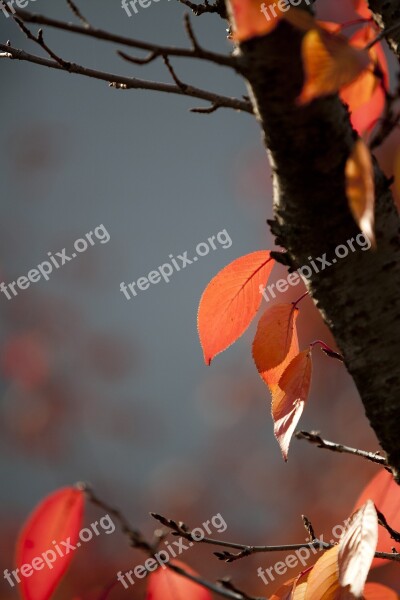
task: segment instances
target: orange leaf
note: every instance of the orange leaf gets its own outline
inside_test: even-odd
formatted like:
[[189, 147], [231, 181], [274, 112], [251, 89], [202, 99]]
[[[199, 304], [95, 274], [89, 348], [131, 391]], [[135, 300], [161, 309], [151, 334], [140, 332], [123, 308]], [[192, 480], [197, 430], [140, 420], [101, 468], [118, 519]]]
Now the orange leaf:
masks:
[[306, 593], [307, 589], [308, 581], [312, 568], [311, 568], [306, 571], [300, 574], [296, 579], [293, 587], [293, 591], [290, 600], [305, 600]]
[[375, 201], [374, 178], [373, 166], [370, 151], [363, 141], [359, 138], [355, 143], [351, 154], [347, 161], [345, 169], [345, 177], [346, 193], [350, 209], [355, 220], [366, 237], [370, 239], [373, 245], [375, 244], [374, 227], [374, 211]]
[[[167, 568], [160, 568], [149, 575], [146, 597], [146, 600], [213, 600], [209, 591], [198, 584]], [[181, 562], [175, 561], [173, 564], [180, 567], [193, 576], [197, 576], [197, 573]]]
[[375, 583], [367, 583], [365, 587], [364, 594], [364, 600], [399, 600], [398, 594], [391, 589], [383, 585]]
[[334, 34], [320, 28], [311, 29], [304, 37], [302, 44], [302, 53], [305, 76], [304, 86], [298, 100], [299, 105], [303, 105], [318, 97], [337, 93], [343, 87], [349, 84], [357, 78], [363, 70], [367, 68], [370, 62], [368, 52], [351, 46], [346, 38], [339, 34]]
[[356, 12], [362, 17], [367, 19], [371, 19], [372, 16], [370, 11], [369, 10], [366, 0], [353, 0], [354, 7]]
[[[385, 517], [390, 526], [396, 530], [400, 530], [400, 486], [396, 484], [392, 475], [388, 472], [383, 470], [370, 481], [361, 494], [355, 505], [355, 510], [363, 505], [369, 497], [373, 501], [377, 508]], [[397, 546], [397, 550], [400, 551], [400, 546], [393, 541], [385, 528], [379, 526], [377, 551], [390, 553], [392, 548]], [[375, 567], [386, 564], [389, 561], [382, 559], [374, 559], [372, 566]]]
[[[362, 72], [355, 81], [341, 90], [340, 96], [343, 101], [348, 104], [351, 115], [351, 121], [354, 128], [361, 135], [373, 127], [382, 114], [385, 104], [385, 94], [382, 85], [374, 74], [372, 68]], [[390, 84], [389, 77], [389, 70], [385, 54], [381, 43], [376, 43], [369, 51], [372, 63], [378, 66], [383, 75], [383, 83], [385, 88], [388, 89]], [[351, 44], [357, 47], [362, 48], [372, 41], [376, 35], [376, 30], [369, 24], [357, 32], [350, 40]]]
[[354, 600], [354, 596], [346, 589], [340, 587], [339, 580], [338, 557], [339, 546], [335, 546], [324, 553], [314, 566], [309, 575], [306, 591], [304, 596], [304, 600]]
[[324, 553], [317, 562], [309, 575], [307, 587], [305, 596], [305, 600], [333, 600], [337, 600], [340, 591], [338, 565], [338, 554], [339, 550], [338, 546], [335, 546]]
[[281, 449], [284, 459], [287, 460], [289, 446], [292, 436], [303, 411], [310, 389], [312, 371], [311, 350], [312, 349], [308, 348], [297, 355], [289, 364], [280, 378], [278, 386], [274, 389], [272, 401], [272, 415], [274, 423], [274, 432]]
[[213, 278], [205, 290], [200, 301], [198, 315], [198, 330], [206, 364], [209, 365], [214, 357], [235, 342], [247, 329], [259, 308], [262, 300], [260, 289], [264, 288], [274, 264], [268, 251], [257, 251], [239, 258], [228, 265]]
[[298, 314], [298, 309], [292, 304], [277, 304], [266, 310], [260, 320], [258, 324], [256, 335], [254, 339], [252, 351], [254, 360], [260, 375], [272, 393], [277, 385], [283, 372], [291, 361], [299, 353], [297, 336], [295, 325]]
[[296, 581], [296, 578], [292, 578], [284, 583], [270, 598], [270, 600], [291, 600], [292, 596], [293, 587]]
[[281, 10], [275, 1], [271, 0], [265, 0], [262, 4], [260, 0], [229, 0], [228, 4], [233, 31], [233, 39], [240, 42], [256, 37], [268, 34], [275, 28], [286, 11]]
[[[73, 557], [69, 547], [65, 547], [61, 542], [68, 542], [74, 546], [77, 540], [82, 525], [84, 502], [84, 493], [80, 490], [71, 487], [67, 487], [54, 492], [41, 502], [30, 516], [24, 526], [17, 544], [16, 563], [21, 573], [21, 590], [24, 600], [48, 600], [51, 596], [67, 569]], [[64, 555], [60, 556], [57, 552], [53, 540]]]
[[378, 538], [378, 518], [373, 501], [369, 499], [352, 517], [340, 541], [339, 546], [338, 562], [339, 566], [339, 580], [342, 587], [349, 586], [349, 590], [356, 598], [360, 598], [363, 592], [368, 574], [375, 554]]

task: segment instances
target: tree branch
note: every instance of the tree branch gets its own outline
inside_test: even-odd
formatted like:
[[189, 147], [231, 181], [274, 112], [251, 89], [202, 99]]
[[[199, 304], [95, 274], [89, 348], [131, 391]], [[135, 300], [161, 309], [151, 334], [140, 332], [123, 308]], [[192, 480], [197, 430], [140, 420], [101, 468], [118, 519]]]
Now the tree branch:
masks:
[[120, 90], [137, 89], [150, 90], [202, 99], [207, 101], [222, 108], [229, 108], [251, 114], [253, 114], [251, 103], [246, 101], [234, 98], [230, 98], [189, 85], [186, 85], [185, 89], [177, 85], [168, 84], [132, 78], [105, 72], [92, 69], [64, 61], [65, 66], [54, 60], [51, 60], [30, 54], [24, 51], [4, 44], [0, 44], [0, 58], [6, 58], [30, 62], [42, 66], [58, 70], [63, 70], [69, 73], [78, 74], [83, 76], [108, 82], [110, 86]]
[[[180, 523], [162, 516], [156, 513], [150, 513], [150, 515], [163, 525], [171, 530], [172, 535], [181, 537], [189, 541], [200, 544], [207, 544], [220, 547], [241, 550], [237, 553], [233, 553], [225, 551], [221, 552], [213, 552], [218, 559], [228, 563], [259, 553], [288, 552], [295, 551], [304, 548], [321, 550], [327, 550], [333, 547], [334, 544], [325, 542], [317, 538], [313, 539], [309, 542], [304, 542], [297, 544], [271, 545], [251, 546], [204, 537], [201, 540], [196, 538], [185, 524], [181, 522]], [[400, 553], [395, 552], [391, 553], [386, 553], [378, 552], [374, 555], [378, 558], [385, 558], [396, 562], [400, 562]], [[313, 531], [310, 521], [304, 516], [303, 520], [308, 532]]]
[[16, 14], [23, 22], [45, 26], [72, 33], [137, 49], [157, 54], [157, 56], [171, 56], [208, 61], [217, 65], [229, 67], [236, 70], [240, 68], [235, 57], [221, 54], [206, 50], [198, 45], [194, 48], [189, 49], [183, 48], [178, 48], [145, 42], [116, 34], [87, 25], [83, 26], [55, 19], [39, 14], [35, 14], [25, 10], [17, 10]]
[[313, 444], [317, 445], [317, 447], [329, 450], [338, 453], [345, 453], [361, 457], [367, 460], [385, 467], [388, 467], [388, 463], [386, 458], [379, 455], [379, 451], [374, 453], [357, 449], [323, 439], [318, 432], [297, 431], [295, 435], [296, 438], [300, 440], [305, 440]]

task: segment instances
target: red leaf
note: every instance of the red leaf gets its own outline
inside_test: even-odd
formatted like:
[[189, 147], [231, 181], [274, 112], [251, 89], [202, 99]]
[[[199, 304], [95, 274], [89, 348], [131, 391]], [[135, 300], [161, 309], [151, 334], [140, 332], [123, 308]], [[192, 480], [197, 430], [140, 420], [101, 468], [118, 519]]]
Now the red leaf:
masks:
[[296, 328], [296, 322], [299, 310], [292, 304], [278, 304], [267, 309], [259, 321], [252, 348], [254, 360], [260, 375], [272, 393], [277, 385], [284, 371], [291, 361], [299, 352]]
[[[389, 525], [396, 530], [400, 530], [400, 486], [396, 484], [392, 476], [389, 472], [383, 470], [371, 480], [362, 492], [355, 505], [355, 510], [364, 504], [367, 499], [371, 499], [374, 503], [379, 511], [384, 515]], [[392, 548], [397, 546], [397, 551], [400, 551], [400, 546], [393, 541], [387, 531], [383, 527], [379, 527], [378, 538], [377, 551], [390, 553]], [[375, 567], [387, 564], [388, 561], [383, 559], [374, 559], [371, 567]]]
[[262, 299], [260, 291], [266, 284], [274, 263], [270, 256], [269, 251], [258, 251], [239, 258], [232, 262], [217, 274], [208, 285], [203, 294], [200, 301], [198, 315], [198, 330], [206, 364], [209, 365], [214, 357], [231, 345], [241, 336], [250, 324], [260, 306]]
[[292, 436], [303, 411], [310, 389], [312, 370], [311, 349], [307, 348], [293, 359], [285, 370], [280, 380], [273, 393], [272, 404], [272, 415], [274, 422], [274, 432], [281, 449], [284, 459], [287, 460], [289, 446]]
[[369, 10], [366, 0], [353, 0], [354, 7], [357, 13], [362, 17], [367, 19], [371, 19], [372, 16], [370, 11]]
[[[146, 596], [146, 600], [212, 600], [211, 593], [200, 585], [167, 568], [160, 568], [149, 576], [147, 591]], [[177, 561], [173, 561], [175, 565], [180, 567], [190, 574], [197, 577], [197, 573], [186, 565]]]
[[[41, 502], [29, 517], [23, 528], [17, 544], [16, 561], [17, 566], [20, 570], [21, 590], [24, 600], [48, 600], [51, 596], [67, 569], [73, 557], [73, 553], [63, 546], [60, 542], [68, 541], [75, 546], [82, 525], [84, 502], [84, 493], [76, 488], [68, 487], [54, 492]], [[60, 557], [53, 542], [54, 540], [64, 555]], [[24, 570], [32, 574], [24, 576]]]
[[[371, 129], [376, 123], [382, 114], [385, 104], [385, 94], [382, 85], [374, 74], [372, 64], [370, 69], [365, 71], [352, 83], [341, 91], [340, 95], [343, 102], [349, 105], [349, 109], [351, 113], [351, 121], [354, 128], [361, 135]], [[373, 64], [378, 65], [383, 77], [383, 84], [386, 89], [389, 89], [390, 82], [388, 65], [383, 47], [381, 43], [377, 43], [370, 49], [369, 53]], [[357, 32], [350, 40], [351, 44], [360, 48], [364, 47], [375, 38], [376, 34], [375, 28], [368, 24]]]
[[364, 600], [399, 600], [398, 594], [391, 589], [383, 585], [375, 583], [367, 583], [365, 587], [364, 594]]

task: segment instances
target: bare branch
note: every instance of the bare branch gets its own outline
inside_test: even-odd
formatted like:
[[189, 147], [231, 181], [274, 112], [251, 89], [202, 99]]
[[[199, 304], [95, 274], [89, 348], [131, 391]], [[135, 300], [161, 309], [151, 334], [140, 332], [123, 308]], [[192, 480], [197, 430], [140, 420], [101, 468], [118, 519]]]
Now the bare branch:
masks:
[[[185, 523], [172, 520], [156, 513], [149, 514], [164, 526], [170, 529], [173, 536], [178, 536], [195, 543], [212, 545], [220, 547], [241, 550], [235, 554], [227, 551], [219, 552], [213, 552], [218, 559], [228, 563], [250, 556], [257, 553], [288, 552], [295, 551], [304, 548], [320, 550], [328, 550], [335, 545], [316, 538], [310, 521], [303, 515], [303, 521], [309, 534], [312, 535], [311, 541], [297, 544], [273, 545], [253, 546], [224, 541], [205, 537], [200, 540], [195, 537]], [[395, 552], [391, 553], [386, 553], [378, 552], [374, 555], [378, 558], [383, 558], [397, 562], [400, 562], [400, 553]]]
[[214, 13], [218, 14], [222, 18], [226, 20], [227, 16], [225, 4], [223, 0], [215, 0], [214, 4], [210, 4], [208, 0], [204, 0], [203, 4], [198, 4], [194, 3], [189, 0], [179, 0], [180, 3], [186, 6], [197, 16], [208, 13]]
[[205, 50], [199, 46], [195, 49], [178, 48], [145, 42], [116, 34], [87, 25], [83, 26], [55, 19], [23, 10], [19, 10], [15, 12], [19, 18], [26, 23], [37, 24], [50, 27], [72, 33], [98, 39], [104, 41], [149, 52], [156, 52], [158, 56], [164, 55], [195, 59], [207, 61], [222, 66], [226, 66], [234, 69], [240, 72], [240, 67], [236, 57], [221, 54]]
[[88, 21], [82, 14], [80, 10], [73, 1], [74, 0], [66, 0], [67, 3], [74, 15], [82, 22], [85, 27], [89, 28], [91, 26], [90, 25]]
[[24, 51], [4, 44], [0, 44], [0, 58], [14, 59], [33, 63], [53, 69], [64, 70], [69, 73], [78, 74], [83, 76], [108, 82], [111, 87], [118, 89], [142, 89], [175, 94], [204, 100], [222, 107], [253, 114], [253, 110], [250, 102], [240, 100], [236, 98], [230, 98], [189, 85], [183, 90], [179, 85], [174, 85], [132, 78], [87, 68], [76, 64], [63, 61], [63, 64], [55, 60], [51, 60], [30, 54]]
[[298, 431], [295, 435], [298, 440], [305, 440], [313, 444], [317, 445], [317, 447], [340, 453], [344, 453], [365, 458], [365, 459], [385, 467], [389, 470], [387, 459], [379, 454], [379, 452], [370, 452], [353, 448], [322, 439], [318, 432], [314, 432]]
[[376, 508], [377, 513], [379, 522], [380, 525], [386, 529], [393, 540], [397, 542], [400, 542], [400, 532], [399, 532], [395, 530], [388, 524], [386, 519], [382, 512], [381, 512]]
[[[85, 492], [90, 502], [95, 505], [101, 508], [115, 518], [120, 525], [122, 532], [126, 534], [129, 538], [132, 546], [142, 551], [152, 558], [157, 550], [160, 538], [160, 536], [155, 536], [155, 543], [152, 544], [145, 540], [140, 532], [132, 528], [130, 524], [120, 510], [111, 506], [99, 498], [97, 496], [89, 485], [85, 483], [80, 483], [76, 486]], [[168, 562], [163, 564], [171, 570], [198, 584], [216, 594], [230, 600], [265, 600], [263, 599], [252, 599], [246, 595], [233, 589], [228, 589], [222, 584], [216, 584], [190, 573], [183, 568], [174, 564]]]

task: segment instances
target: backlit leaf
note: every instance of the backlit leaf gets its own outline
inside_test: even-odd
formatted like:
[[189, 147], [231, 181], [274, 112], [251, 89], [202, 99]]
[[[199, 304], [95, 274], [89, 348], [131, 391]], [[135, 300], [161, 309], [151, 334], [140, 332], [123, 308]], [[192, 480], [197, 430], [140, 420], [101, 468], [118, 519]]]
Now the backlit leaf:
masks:
[[[400, 486], [396, 484], [391, 474], [385, 470], [381, 470], [367, 485], [356, 502], [354, 510], [356, 510], [364, 504], [370, 498], [374, 503], [377, 508], [385, 517], [389, 525], [394, 529], [400, 531]], [[395, 542], [390, 536], [386, 529], [379, 527], [378, 534], [378, 538], [377, 551], [390, 553], [392, 548], [395, 547], [400, 551], [400, 545]], [[389, 561], [375, 558], [372, 565], [374, 567], [385, 564]]]
[[309, 394], [312, 370], [311, 349], [308, 348], [296, 356], [289, 364], [283, 373], [278, 384], [273, 391], [272, 400], [272, 415], [274, 423], [274, 432], [281, 449], [284, 459], [287, 460], [288, 452], [291, 439], [302, 413]]
[[391, 589], [381, 584], [373, 583], [367, 583], [365, 587], [364, 594], [364, 600], [399, 600], [399, 597], [397, 593]]
[[233, 30], [233, 39], [237, 41], [244, 41], [251, 38], [268, 34], [275, 28], [284, 14], [275, 1], [271, 0], [265, 0], [263, 4], [260, 0], [229, 0], [228, 4]]
[[209, 365], [214, 357], [235, 342], [247, 329], [259, 308], [262, 300], [260, 289], [264, 288], [274, 264], [268, 251], [257, 251], [239, 258], [228, 265], [211, 280], [201, 297], [198, 314], [198, 330], [206, 364]]
[[361, 50], [352, 46], [344, 36], [326, 31], [319, 27], [311, 30], [304, 36], [302, 44], [302, 53], [305, 76], [304, 86], [297, 102], [302, 105], [318, 97], [337, 93], [340, 89], [354, 81], [371, 62], [367, 51]]
[[339, 550], [338, 546], [335, 546], [324, 553], [319, 559], [310, 573], [305, 596], [305, 600], [337, 600], [340, 592], [338, 565], [338, 554]]
[[[146, 596], [146, 600], [212, 600], [211, 594], [207, 589], [177, 573], [167, 568], [160, 568], [150, 574], [148, 581]], [[196, 572], [181, 562], [176, 561], [173, 563], [192, 575], [197, 576]]]
[[366, 237], [370, 239], [373, 244], [375, 243], [374, 226], [375, 191], [374, 186], [374, 174], [372, 160], [370, 152], [363, 140], [359, 139], [355, 143], [351, 154], [347, 161], [345, 169], [345, 177], [346, 193], [350, 209], [355, 220]]
[[370, 11], [369, 10], [366, 0], [353, 0], [354, 7], [357, 13], [362, 17], [367, 19], [371, 19], [372, 16]]
[[[29, 517], [23, 528], [17, 544], [16, 563], [22, 574], [20, 587], [24, 600], [48, 600], [63, 576], [73, 558], [73, 553], [69, 547], [64, 547], [63, 542], [68, 542], [75, 547], [82, 526], [84, 503], [84, 493], [76, 488], [66, 487], [53, 493], [43, 500]], [[61, 549], [62, 557], [56, 550], [56, 545]], [[22, 576], [25, 570], [27, 576]]]
[[361, 598], [368, 575], [375, 554], [378, 538], [378, 519], [374, 504], [371, 500], [368, 500], [352, 517], [340, 541], [339, 546], [338, 562], [339, 566], [339, 580], [342, 587], [348, 587], [356, 598]]
[[[340, 97], [349, 107], [352, 125], [360, 135], [370, 130], [377, 122], [383, 112], [385, 104], [385, 95], [384, 88], [388, 89], [390, 84], [389, 77], [389, 70], [384, 50], [381, 43], [376, 43], [369, 51], [371, 59], [371, 64], [370, 68], [362, 72], [356, 80], [341, 90]], [[360, 48], [364, 47], [376, 37], [376, 29], [369, 24], [355, 33], [350, 40], [351, 44]], [[383, 85], [373, 72], [375, 65], [378, 65], [383, 77]]]
[[256, 334], [254, 339], [252, 351], [254, 360], [260, 375], [272, 393], [284, 371], [291, 361], [299, 353], [296, 326], [296, 322], [299, 310], [291, 304], [277, 304], [266, 310], [259, 321]]

